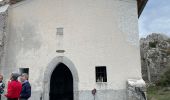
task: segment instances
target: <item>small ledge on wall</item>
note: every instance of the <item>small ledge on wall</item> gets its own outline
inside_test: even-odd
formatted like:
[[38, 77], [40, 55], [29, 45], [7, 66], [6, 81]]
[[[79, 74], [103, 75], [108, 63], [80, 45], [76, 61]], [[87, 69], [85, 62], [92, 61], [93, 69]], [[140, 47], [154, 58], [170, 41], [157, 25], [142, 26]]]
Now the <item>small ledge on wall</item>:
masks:
[[65, 50], [56, 50], [57, 55], [60, 56], [64, 56], [64, 54]]
[[57, 53], [64, 53], [66, 51], [64, 50], [56, 50]]
[[103, 90], [108, 88], [108, 86], [107, 82], [96, 82], [96, 88], [100, 90]]

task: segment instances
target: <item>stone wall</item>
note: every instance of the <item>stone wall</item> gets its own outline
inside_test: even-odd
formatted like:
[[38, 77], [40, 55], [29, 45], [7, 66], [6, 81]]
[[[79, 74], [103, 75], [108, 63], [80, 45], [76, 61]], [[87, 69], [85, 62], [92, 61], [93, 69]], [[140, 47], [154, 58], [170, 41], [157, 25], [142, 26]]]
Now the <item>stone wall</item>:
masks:
[[6, 36], [7, 38], [7, 22], [8, 12], [7, 11], [8, 5], [4, 5], [6, 6], [1, 6], [0, 9], [0, 73], [2, 73], [1, 70], [2, 72], [1, 67], [2, 69], [3, 58], [5, 46], [7, 43]]

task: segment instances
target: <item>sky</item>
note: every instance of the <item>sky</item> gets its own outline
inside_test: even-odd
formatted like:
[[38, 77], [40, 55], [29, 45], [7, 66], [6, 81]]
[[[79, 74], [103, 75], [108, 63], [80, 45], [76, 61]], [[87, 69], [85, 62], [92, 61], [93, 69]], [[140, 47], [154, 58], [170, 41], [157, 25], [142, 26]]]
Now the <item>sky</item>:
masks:
[[145, 37], [149, 34], [154, 33], [159, 33], [164, 34], [170, 37], [170, 0], [148, 0], [148, 2], [141, 15], [139, 19], [139, 36], [141, 37]]

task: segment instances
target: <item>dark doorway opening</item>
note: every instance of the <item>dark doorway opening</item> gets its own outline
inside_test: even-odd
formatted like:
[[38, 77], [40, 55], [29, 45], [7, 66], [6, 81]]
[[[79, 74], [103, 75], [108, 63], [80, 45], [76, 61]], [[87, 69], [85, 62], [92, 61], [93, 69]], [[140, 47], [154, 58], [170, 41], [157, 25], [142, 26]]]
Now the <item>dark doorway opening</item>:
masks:
[[49, 97], [50, 95], [50, 100], [73, 100], [73, 79], [71, 71], [69, 69], [65, 64], [61, 63], [57, 65], [53, 72], [51, 76], [50, 83], [50, 92]]

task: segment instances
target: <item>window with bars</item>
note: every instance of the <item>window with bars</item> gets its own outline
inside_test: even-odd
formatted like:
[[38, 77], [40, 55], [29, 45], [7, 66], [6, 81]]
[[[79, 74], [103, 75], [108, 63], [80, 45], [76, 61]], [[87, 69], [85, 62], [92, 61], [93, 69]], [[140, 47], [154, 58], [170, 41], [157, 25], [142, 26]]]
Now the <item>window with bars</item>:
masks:
[[107, 75], [106, 66], [96, 66], [95, 70], [96, 72], [96, 82], [107, 82]]
[[29, 76], [29, 68], [19, 68], [19, 71], [22, 76], [23, 73], [27, 73]]
[[65, 28], [60, 27], [58, 28], [57, 29], [57, 35], [63, 35], [63, 29]]

